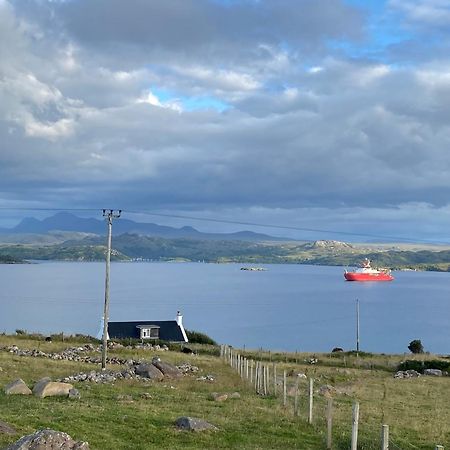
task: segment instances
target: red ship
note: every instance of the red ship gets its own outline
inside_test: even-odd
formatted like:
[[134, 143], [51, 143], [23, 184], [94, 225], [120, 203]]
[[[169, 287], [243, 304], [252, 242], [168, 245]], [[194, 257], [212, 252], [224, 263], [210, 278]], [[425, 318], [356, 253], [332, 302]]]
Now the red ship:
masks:
[[353, 271], [349, 271], [345, 270], [344, 276], [347, 281], [392, 281], [394, 278], [388, 269], [378, 269], [372, 268], [370, 264], [370, 260], [366, 258], [361, 265], [361, 267]]

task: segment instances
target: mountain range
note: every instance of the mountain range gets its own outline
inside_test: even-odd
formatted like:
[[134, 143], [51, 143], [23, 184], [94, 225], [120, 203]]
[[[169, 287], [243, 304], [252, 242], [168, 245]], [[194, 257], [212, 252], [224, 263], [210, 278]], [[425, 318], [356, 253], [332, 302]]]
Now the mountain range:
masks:
[[[243, 231], [231, 233], [207, 233], [201, 232], [190, 226], [186, 226], [179, 228], [164, 226], [153, 223], [147, 223], [137, 222], [127, 219], [121, 218], [114, 221], [113, 229], [116, 236], [124, 233], [173, 239], [178, 238], [190, 238], [200, 240], [237, 240], [254, 242], [267, 241], [282, 241], [287, 239], [267, 235], [250, 231]], [[24, 218], [19, 224], [12, 228], [0, 228], [0, 234], [45, 234], [55, 232], [67, 232], [86, 233], [100, 235], [105, 235], [107, 227], [104, 220], [92, 218], [82, 218], [67, 212], [60, 212], [52, 216], [41, 220], [32, 217]]]

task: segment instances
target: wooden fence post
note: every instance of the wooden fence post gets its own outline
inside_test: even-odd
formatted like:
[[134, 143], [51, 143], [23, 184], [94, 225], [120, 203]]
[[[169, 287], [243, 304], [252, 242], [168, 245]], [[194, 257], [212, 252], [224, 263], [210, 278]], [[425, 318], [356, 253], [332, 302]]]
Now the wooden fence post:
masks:
[[313, 418], [313, 385], [314, 381], [313, 378], [310, 378], [309, 381], [309, 406], [308, 423], [311, 424], [312, 424]]
[[327, 403], [326, 422], [327, 420], [327, 448], [328, 450], [332, 448], [332, 408], [333, 400], [332, 398], [328, 398]]
[[352, 427], [351, 446], [351, 450], [357, 450], [358, 431], [359, 415], [359, 404], [360, 403], [356, 402], [353, 404], [352, 413]]
[[258, 394], [258, 390], [259, 386], [258, 387], [259, 379], [258, 381], [259, 373], [259, 361], [256, 361], [255, 366], [255, 377], [254, 382], [255, 386], [255, 390]]
[[382, 425], [381, 444], [381, 450], [388, 450], [389, 448], [389, 426], [384, 424]]
[[286, 374], [286, 370], [284, 370], [283, 375], [283, 406], [285, 406], [286, 408], [287, 402], [287, 383]]
[[299, 375], [297, 375], [295, 386], [294, 406], [294, 416], [297, 417], [298, 417], [299, 413], [298, 403], [299, 391]]
[[252, 386], [253, 382], [253, 368], [254, 362], [252, 359], [250, 362], [250, 383]]
[[274, 362], [273, 367], [273, 378], [274, 382], [273, 386], [274, 390], [274, 395], [276, 398], [277, 394], [277, 374], [276, 365]]

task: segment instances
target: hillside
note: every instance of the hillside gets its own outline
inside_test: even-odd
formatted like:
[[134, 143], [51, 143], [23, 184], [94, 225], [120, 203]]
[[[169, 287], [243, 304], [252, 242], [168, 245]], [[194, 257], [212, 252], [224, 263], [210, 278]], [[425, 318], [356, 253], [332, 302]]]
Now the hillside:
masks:
[[[191, 346], [198, 354], [184, 354], [175, 345], [168, 351], [117, 346], [109, 350], [108, 356], [117, 363], [108, 366], [107, 377], [126, 371], [130, 377], [102, 382], [89, 381], [92, 371], [97, 378], [101, 367], [94, 360], [100, 356], [96, 341], [86, 347], [86, 339], [72, 338], [65, 341], [46, 342], [42, 336], [0, 336], [0, 426], [9, 425], [17, 434], [0, 433], [0, 448], [9, 445], [21, 436], [45, 428], [62, 430], [77, 440], [89, 441], [90, 450], [211, 449], [284, 449], [321, 450], [326, 448], [327, 431], [326, 410], [332, 398], [332, 449], [341, 450], [350, 448], [352, 424], [352, 407], [355, 401], [360, 405], [358, 448], [371, 450], [380, 448], [381, 424], [390, 426], [390, 448], [424, 450], [434, 448], [436, 444], [450, 446], [448, 431], [450, 393], [448, 376], [423, 376], [406, 379], [393, 377], [405, 355], [381, 355], [347, 352], [321, 354], [256, 352], [233, 349], [253, 370], [240, 373], [219, 356], [219, 348], [210, 346]], [[5, 395], [3, 387], [19, 377], [31, 388], [41, 378], [61, 379], [81, 373], [77, 380], [71, 382], [79, 392], [80, 398], [47, 397], [42, 399], [32, 395]], [[130, 361], [142, 360], [149, 363], [155, 355], [165, 362], [184, 368], [184, 376], [158, 381], [133, 377], [134, 366]], [[179, 416], [202, 418], [217, 427], [217, 431], [183, 432], [176, 429], [175, 422]], [[255, 389], [255, 361], [266, 365], [270, 378], [265, 389], [262, 385]], [[448, 359], [425, 355], [409, 356], [420, 367], [423, 361], [435, 360], [439, 365], [448, 366]], [[308, 388], [310, 378], [313, 382], [312, 424], [308, 424], [309, 409]], [[286, 405], [283, 399], [283, 373], [286, 373]], [[274, 383], [274, 366], [278, 375]]]
[[[257, 264], [268, 263], [283, 263], [341, 266], [355, 266], [365, 257], [373, 260], [373, 265], [395, 269], [407, 269], [445, 271], [450, 271], [450, 250], [438, 247], [434, 250], [403, 250], [394, 248], [386, 249], [369, 246], [355, 245], [337, 241], [318, 241], [309, 243], [285, 242], [263, 242], [265, 243], [226, 240], [200, 240], [189, 238], [168, 239], [127, 233], [113, 237], [112, 259], [122, 261], [142, 260], [163, 261], [181, 260], [186, 261], [253, 263]], [[0, 257], [21, 260], [99, 261], [105, 259], [105, 237], [88, 235], [87, 237], [67, 240], [62, 243], [41, 245], [20, 244], [12, 245], [4, 244], [0, 246]]]

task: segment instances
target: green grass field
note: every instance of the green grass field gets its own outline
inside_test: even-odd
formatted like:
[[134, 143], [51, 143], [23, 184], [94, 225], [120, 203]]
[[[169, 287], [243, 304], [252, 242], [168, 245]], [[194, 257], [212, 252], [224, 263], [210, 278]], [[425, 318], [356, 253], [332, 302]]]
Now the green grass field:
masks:
[[[354, 355], [315, 355], [319, 361], [314, 366], [303, 362], [312, 355], [259, 354], [247, 355], [277, 362], [279, 383], [284, 369], [288, 374], [288, 390], [292, 391], [297, 373], [304, 373], [315, 382], [313, 425], [307, 424], [308, 403], [306, 379], [300, 379], [299, 417], [293, 415], [293, 396], [288, 396], [288, 406], [283, 407], [280, 395], [261, 396], [230, 367], [219, 358], [210, 354], [188, 355], [178, 352], [160, 352], [161, 359], [177, 364], [188, 362], [199, 367], [200, 371], [177, 380], [165, 380], [161, 382], [126, 380], [112, 384], [74, 383], [81, 393], [81, 399], [51, 398], [40, 399], [33, 396], [8, 396], [0, 391], [0, 419], [16, 428], [19, 433], [15, 436], [0, 434], [0, 449], [21, 437], [43, 427], [67, 432], [75, 439], [88, 441], [92, 449], [104, 450], [115, 449], [325, 449], [326, 429], [325, 414], [327, 399], [318, 393], [319, 387], [326, 384], [334, 386], [338, 392], [333, 395], [333, 449], [348, 449], [350, 445], [352, 404], [356, 400], [360, 402], [359, 449], [380, 449], [380, 430], [383, 423], [390, 425], [391, 449], [433, 449], [436, 444], [450, 446], [450, 377], [422, 377], [415, 379], [393, 379], [393, 370], [404, 356], [366, 355], [358, 358]], [[81, 371], [99, 370], [96, 365], [18, 356], [0, 350], [0, 387], [19, 377], [31, 385], [44, 376], [59, 378]], [[58, 342], [50, 343], [20, 337], [0, 336], [0, 346], [16, 344], [21, 348], [38, 348], [43, 351], [59, 351], [75, 344]], [[192, 433], [178, 431], [174, 426], [175, 419], [184, 415], [203, 418], [220, 428], [215, 432]], [[110, 356], [150, 359], [156, 352], [121, 349], [109, 352]], [[240, 392], [240, 398], [217, 402], [210, 399], [211, 392], [227, 393]], [[208, 374], [214, 376], [214, 382], [196, 381], [197, 377]], [[150, 394], [151, 398], [145, 398], [144, 393]]]

